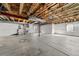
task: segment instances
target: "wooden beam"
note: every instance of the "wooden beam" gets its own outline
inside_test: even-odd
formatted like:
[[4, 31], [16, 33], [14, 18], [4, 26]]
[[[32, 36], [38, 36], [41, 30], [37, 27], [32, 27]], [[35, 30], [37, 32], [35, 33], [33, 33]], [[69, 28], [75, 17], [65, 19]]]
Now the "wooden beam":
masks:
[[[63, 17], [67, 18], [68, 17], [79, 13], [79, 8], [78, 10], [79, 6], [75, 7], [71, 9], [67, 10], [57, 14], [54, 14], [60, 17], [62, 17], [65, 18]], [[76, 11], [76, 9], [77, 9], [77, 10]], [[52, 16], [53, 16], [53, 15], [52, 14]]]
[[79, 10], [73, 10], [73, 11], [66, 13], [58, 15], [58, 14], [53, 15], [52, 17], [57, 16], [57, 18], [62, 18], [60, 19], [71, 17], [74, 15], [74, 16], [77, 15], [78, 15], [79, 11]]
[[37, 16], [44, 12], [49, 8], [55, 5], [57, 3], [54, 3], [50, 5], [40, 12], [35, 16]]
[[40, 14], [44, 14], [45, 12], [46, 11], [50, 9], [48, 8], [50, 8], [56, 4], [57, 3], [45, 3], [45, 4], [41, 6], [39, 10], [36, 11], [34, 15], [38, 17]]
[[[75, 10], [79, 8], [78, 4], [77, 6], [66, 10], [58, 13], [56, 14], [52, 14], [54, 13], [48, 14], [53, 16], [58, 14], [60, 15], [65, 14], [68, 12], [72, 12], [70, 11]], [[47, 17], [47, 15], [44, 16]]]
[[68, 17], [79, 13], [79, 10], [75, 10], [64, 14], [62, 14], [58, 17], [67, 18]]
[[[54, 5], [49, 9], [55, 10], [59, 5], [60, 4], [56, 4]], [[38, 15], [39, 16], [45, 16], [43, 15], [42, 14], [48, 14], [49, 12], [49, 10], [45, 10], [44, 12], [41, 12], [43, 13]]]
[[[10, 6], [8, 3], [3, 3], [2, 5], [7, 9], [9, 13], [12, 13]], [[10, 19], [6, 19], [9, 21], [10, 21]]]
[[3, 5], [11, 14], [12, 12], [10, 6], [8, 3], [3, 3]]
[[51, 21], [54, 23], [60, 23], [65, 22], [63, 23], [68, 22], [70, 22], [79, 21], [79, 11], [77, 16], [76, 14], [75, 16], [73, 15], [62, 19], [58, 19]]
[[20, 3], [19, 14], [22, 14], [22, 10], [23, 10], [24, 3]]
[[47, 5], [49, 4], [44, 4], [44, 5], [40, 5], [40, 8], [32, 15], [37, 16], [38, 14], [39, 13], [45, 9], [45, 5]]
[[61, 12], [56, 13], [58, 14], [70, 12], [78, 8], [79, 8], [78, 6], [79, 4], [74, 7], [70, 8], [65, 8], [67, 9]]
[[[47, 11], [44, 16], [46, 16], [46, 17], [50, 14], [57, 9], [61, 7], [60, 4], [58, 4], [54, 5], [54, 6], [49, 9], [51, 10], [47, 10]], [[40, 14], [39, 16], [41, 16]]]
[[55, 13], [60, 12], [64, 10], [68, 10], [66, 9], [74, 4], [71, 3], [69, 4], [63, 5], [63, 6], [53, 11]]
[[[50, 15], [54, 14], [58, 12], [58, 13], [62, 11], [62, 8], [64, 8], [64, 9], [72, 5], [73, 4], [67, 4], [63, 6], [54, 10], [52, 10], [52, 9], [47, 12], [50, 12], [45, 15], [47, 17], [49, 15]], [[52, 12], [51, 13], [51, 11], [52, 11]]]
[[30, 8], [27, 14], [29, 17], [39, 6], [39, 4], [37, 3], [33, 3]]
[[17, 15], [9, 13], [4, 12], [0, 12], [0, 15], [3, 15], [16, 18], [27, 19], [26, 17], [19, 15]]

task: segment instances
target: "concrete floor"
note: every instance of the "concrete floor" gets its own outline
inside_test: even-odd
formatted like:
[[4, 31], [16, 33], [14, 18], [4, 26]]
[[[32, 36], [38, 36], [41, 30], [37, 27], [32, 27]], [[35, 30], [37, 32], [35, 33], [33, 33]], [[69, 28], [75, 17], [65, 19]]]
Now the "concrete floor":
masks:
[[12, 36], [0, 37], [0, 55], [3, 56], [67, 56], [71, 55], [76, 56], [74, 55], [78, 56], [77, 55], [79, 56], [79, 37], [75, 37], [62, 35], [58, 35], [56, 34], [52, 35], [48, 34], [42, 35], [39, 37], [34, 34], [26, 34], [28, 35], [24, 35]]

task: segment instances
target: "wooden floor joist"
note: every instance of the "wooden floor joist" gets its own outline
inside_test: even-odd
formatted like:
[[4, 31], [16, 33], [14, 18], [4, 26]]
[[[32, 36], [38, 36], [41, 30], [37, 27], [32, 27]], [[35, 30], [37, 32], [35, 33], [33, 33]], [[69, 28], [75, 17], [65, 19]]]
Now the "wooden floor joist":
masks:
[[39, 18], [44, 20], [48, 23], [53, 23], [51, 22], [56, 23], [64, 23], [62, 22], [66, 23], [64, 22], [76, 21], [76, 18], [78, 21], [79, 17], [78, 14], [79, 16], [79, 3], [1, 3], [2, 7], [3, 5], [6, 10], [3, 11], [3, 10], [0, 11], [0, 15], [2, 15], [11, 16], [8, 18], [13, 17], [12, 20], [14, 20], [16, 18], [27, 19], [25, 20], [30, 19], [28, 18], [32, 16], [33, 17], [39, 17]]

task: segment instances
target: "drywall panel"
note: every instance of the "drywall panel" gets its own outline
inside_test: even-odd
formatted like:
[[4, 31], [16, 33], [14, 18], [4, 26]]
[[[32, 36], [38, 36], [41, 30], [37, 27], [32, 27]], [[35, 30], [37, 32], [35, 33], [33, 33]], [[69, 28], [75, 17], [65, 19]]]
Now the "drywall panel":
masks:
[[[43, 34], [51, 34], [52, 32], [52, 24], [49, 24], [45, 25], [41, 25], [40, 30], [42, 35]], [[29, 33], [38, 33], [38, 23], [37, 25], [33, 24], [32, 23], [29, 27]]]
[[66, 24], [55, 24], [54, 27], [55, 33], [57, 33], [64, 34], [66, 31]]
[[5, 23], [0, 23], [0, 36], [6, 36], [11, 35], [16, 33], [18, 26], [18, 24]]
[[52, 34], [52, 24], [48, 24], [46, 25], [42, 25], [41, 28], [41, 33]]
[[57, 24], [54, 26], [54, 30], [56, 34], [62, 34], [75, 36], [79, 36], [79, 23], [77, 22], [71, 22], [73, 23], [69, 23]]

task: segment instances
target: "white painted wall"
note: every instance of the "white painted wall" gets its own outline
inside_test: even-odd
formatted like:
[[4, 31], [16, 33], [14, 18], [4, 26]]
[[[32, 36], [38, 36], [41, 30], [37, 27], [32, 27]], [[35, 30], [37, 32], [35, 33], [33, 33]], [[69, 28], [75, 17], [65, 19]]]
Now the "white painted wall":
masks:
[[41, 28], [41, 33], [46, 34], [52, 34], [52, 24], [48, 24], [46, 25], [42, 25]]
[[[52, 24], [46, 24], [48, 25], [43, 25], [40, 27], [41, 33], [42, 34], [51, 34], [52, 32]], [[38, 25], [31, 24], [29, 29], [29, 33], [38, 33]]]
[[60, 34], [71, 35], [75, 36], [79, 36], [79, 22], [71, 22], [73, 23], [69, 23], [65, 24], [67, 23], [59, 24], [54, 25], [54, 27], [55, 33]]
[[[52, 24], [47, 24], [49, 25], [42, 25], [41, 28], [41, 34], [51, 34], [52, 32]], [[38, 33], [38, 25], [31, 24], [30, 26], [29, 33]], [[29, 19], [37, 22], [39, 21], [42, 22], [46, 22], [42, 19], [41, 19], [34, 17], [30, 17]]]
[[66, 24], [56, 24], [54, 25], [55, 33], [61, 33], [61, 34], [66, 32]]
[[54, 28], [55, 24], [52, 24], [52, 34], [56, 33], [55, 32], [55, 29]]
[[0, 36], [8, 36], [16, 33], [16, 30], [18, 26], [18, 24], [5, 23], [0, 23]]

